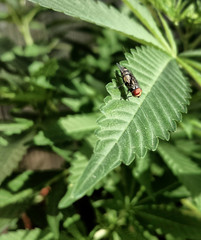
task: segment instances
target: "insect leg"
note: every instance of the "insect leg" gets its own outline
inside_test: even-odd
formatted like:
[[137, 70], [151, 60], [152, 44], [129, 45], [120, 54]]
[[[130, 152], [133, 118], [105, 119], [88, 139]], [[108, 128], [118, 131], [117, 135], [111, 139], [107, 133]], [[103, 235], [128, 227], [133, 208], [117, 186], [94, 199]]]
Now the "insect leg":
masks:
[[119, 86], [114, 87], [116, 90], [116, 88], [120, 88], [120, 87], [124, 86], [124, 83]]

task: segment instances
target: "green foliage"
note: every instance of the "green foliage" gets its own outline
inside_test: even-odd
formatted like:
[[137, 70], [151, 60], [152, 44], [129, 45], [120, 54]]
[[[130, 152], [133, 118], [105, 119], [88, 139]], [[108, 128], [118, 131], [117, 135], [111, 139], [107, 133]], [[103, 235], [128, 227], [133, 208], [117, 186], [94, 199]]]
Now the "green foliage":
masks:
[[18, 218], [19, 218], [21, 213], [25, 211], [28, 207], [28, 206], [32, 204], [33, 200], [34, 194], [32, 189], [27, 189], [16, 194], [12, 194], [2, 189], [0, 192], [0, 197], [1, 201], [0, 208], [0, 213], [1, 217], [0, 222], [0, 230], [1, 232], [10, 226], [12, 222], [13, 221]]
[[99, 115], [100, 114], [84, 114], [83, 116], [79, 114], [79, 115], [68, 116], [64, 118], [61, 118], [59, 122], [60, 125], [66, 133], [76, 139], [80, 139], [92, 132], [97, 128], [97, 126], [96, 121]]
[[44, 240], [53, 240], [53, 234], [51, 234], [46, 231], [42, 231], [39, 229], [35, 229], [30, 231], [28, 230], [19, 230], [15, 232], [11, 232], [7, 234], [0, 236], [0, 240], [12, 240], [10, 239], [17, 240], [35, 240], [39, 239]]
[[70, 174], [69, 178], [68, 191], [64, 197], [62, 199], [60, 203], [61, 208], [63, 205], [70, 204], [75, 201], [74, 196], [72, 196], [72, 190], [73, 190], [75, 185], [77, 184], [81, 174], [82, 174], [83, 168], [84, 170], [87, 164], [87, 160], [86, 157], [78, 152], [74, 154], [74, 160], [71, 167], [69, 169], [69, 174]]
[[[100, 128], [97, 132], [99, 140], [95, 148], [95, 153], [92, 157], [89, 164], [81, 177], [72, 193], [75, 199], [80, 197], [108, 173], [122, 162], [128, 165], [134, 160], [135, 156], [144, 157], [147, 149], [156, 150], [158, 142], [158, 138], [169, 140], [169, 131], [175, 131], [176, 128], [174, 120], [181, 120], [180, 112], [186, 112], [186, 107], [188, 95], [188, 85], [185, 81], [175, 63], [170, 57], [157, 50], [150, 48], [138, 49], [136, 54], [133, 50], [131, 55], [126, 55], [128, 63], [125, 62], [121, 64], [131, 70], [139, 81], [143, 90], [143, 96], [139, 99], [133, 99], [128, 102], [124, 101], [119, 101], [120, 97], [119, 92], [114, 85], [109, 84], [107, 88], [111, 96], [107, 101], [101, 111], [105, 115], [98, 121]], [[170, 90], [173, 95], [169, 95]], [[181, 94], [176, 94], [178, 90]], [[122, 148], [127, 145], [127, 149]], [[176, 89], [171, 86], [176, 86]]]
[[18, 134], [25, 130], [29, 129], [32, 125], [33, 127], [33, 121], [27, 119], [17, 118], [15, 119], [15, 123], [0, 123], [0, 131], [2, 131], [5, 135], [9, 135]]
[[187, 238], [196, 239], [200, 239], [201, 234], [200, 227], [200, 218], [196, 218], [193, 216], [191, 216], [191, 213], [187, 211], [178, 211], [177, 209], [170, 206], [151, 205], [147, 206], [145, 205], [143, 206], [138, 206], [134, 207], [134, 209], [137, 220], [141, 222], [144, 226], [148, 226], [149, 229], [156, 229], [156, 232], [158, 232], [160, 236], [160, 234], [170, 234], [176, 237], [180, 237], [182, 239], [189, 239]]
[[[200, 35], [201, 11], [200, 1], [148, 0], [135, 0], [111, 1], [79, 0], [58, 1], [38, 0], [30, 0], [30, 5], [24, 1], [4, 0], [0, 5], [0, 26], [2, 30], [0, 34], [0, 159], [1, 172], [0, 177], [0, 239], [98, 240], [102, 239], [115, 240], [137, 239], [142, 240], [190, 240], [201, 239], [201, 193], [199, 185], [201, 174], [201, 113], [201, 96], [200, 92], [201, 80], [201, 39]], [[130, 97], [116, 66], [117, 62], [133, 73], [143, 91], [140, 98]]]
[[169, 167], [182, 183], [191, 192], [192, 196], [195, 196], [200, 195], [200, 188], [199, 183], [201, 176], [201, 170], [198, 165], [191, 160], [192, 159], [188, 157], [184, 154], [179, 151], [181, 150], [176, 148], [170, 144], [166, 144], [164, 143], [159, 146], [158, 150], [164, 160]]
[[30, 140], [33, 135], [31, 134], [29, 135], [27, 135], [21, 138], [13, 138], [9, 143], [7, 146], [0, 146], [1, 157], [0, 162], [1, 170], [0, 183], [16, 169], [19, 163], [26, 152], [28, 145], [25, 145], [26, 142]]
[[[123, 34], [139, 42], [152, 44], [158, 47], [162, 47], [160, 43], [155, 39], [152, 36], [146, 29], [135, 20], [133, 18], [132, 20], [127, 16], [121, 13], [112, 7], [108, 8], [105, 4], [100, 1], [97, 2], [89, 0], [80, 0], [76, 1], [76, 2], [72, 0], [68, 1], [63, 1], [58, 4], [56, 0], [51, 1], [45, 0], [32, 0], [32, 2], [40, 4], [44, 7], [50, 8], [56, 11], [62, 12], [70, 16], [76, 17], [88, 22], [94, 23], [94, 24], [114, 30]], [[118, 20], [121, 19], [121, 21]]]

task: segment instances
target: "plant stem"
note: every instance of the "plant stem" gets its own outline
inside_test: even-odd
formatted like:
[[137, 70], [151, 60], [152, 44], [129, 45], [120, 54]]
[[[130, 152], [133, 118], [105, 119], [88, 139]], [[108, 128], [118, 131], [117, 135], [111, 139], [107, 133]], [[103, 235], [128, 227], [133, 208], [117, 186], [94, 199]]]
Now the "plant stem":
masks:
[[19, 26], [18, 26], [20, 31], [22, 34], [24, 38], [25, 42], [27, 46], [32, 45], [34, 42], [30, 32], [29, 23], [28, 24], [25, 20], [25, 23]]
[[10, 13], [11, 16], [14, 23], [22, 34], [26, 45], [28, 46], [33, 44], [34, 43], [33, 39], [31, 35], [30, 28], [30, 23], [40, 8], [38, 7], [35, 8], [31, 10], [25, 16], [19, 13], [16, 12], [18, 11], [11, 6], [13, 5], [8, 5], [8, 6]]

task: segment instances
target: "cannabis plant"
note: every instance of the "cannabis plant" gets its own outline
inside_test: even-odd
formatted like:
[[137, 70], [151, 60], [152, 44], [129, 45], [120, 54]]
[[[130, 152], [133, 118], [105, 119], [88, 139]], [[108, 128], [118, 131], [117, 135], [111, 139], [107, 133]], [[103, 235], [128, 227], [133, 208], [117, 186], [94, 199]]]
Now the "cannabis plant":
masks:
[[[14, 23], [23, 37], [24, 43], [20, 46], [1, 37], [0, 75], [2, 80], [1, 103], [11, 108], [9, 121], [4, 120], [0, 125], [2, 133], [0, 140], [1, 163], [0, 216], [0, 228], [7, 234], [0, 236], [0, 240], [17, 238], [22, 239], [124, 239], [155, 240], [159, 239], [176, 240], [201, 239], [201, 182], [200, 152], [201, 134], [200, 94], [201, 80], [201, 36], [201, 3], [197, 0], [192, 1], [170, 0], [125, 0], [121, 3], [116, 1], [107, 4], [103, 1], [87, 0], [30, 0], [33, 4], [26, 4], [22, 1], [4, 1], [7, 10], [0, 20]], [[53, 152], [64, 160], [63, 167], [50, 172], [26, 169], [22, 171], [18, 166], [27, 151], [35, 148]], [[142, 90], [142, 95], [138, 98], [127, 96], [127, 88], [121, 77], [116, 62], [125, 68], [136, 78]], [[37, 40], [34, 34], [36, 30], [42, 34]], [[27, 224], [30, 230], [19, 230]]]

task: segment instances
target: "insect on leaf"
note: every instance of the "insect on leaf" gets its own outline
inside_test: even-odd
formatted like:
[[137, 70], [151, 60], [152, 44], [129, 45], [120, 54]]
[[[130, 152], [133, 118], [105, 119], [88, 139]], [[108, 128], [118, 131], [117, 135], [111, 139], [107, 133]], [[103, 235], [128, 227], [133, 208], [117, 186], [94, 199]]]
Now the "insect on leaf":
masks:
[[[126, 54], [127, 61], [121, 62], [120, 64], [130, 70], [134, 75], [138, 81], [142, 90], [142, 94], [140, 98], [136, 98], [132, 97], [127, 100], [121, 100], [119, 88], [115, 88], [115, 84], [111, 83], [107, 84], [107, 89], [111, 96], [106, 98], [105, 104], [102, 109], [103, 116], [98, 121], [99, 128], [97, 132], [98, 141], [95, 147], [94, 153], [90, 161], [72, 192], [74, 198], [78, 198], [84, 195], [90, 189], [101, 179], [108, 173], [122, 162], [128, 165], [134, 160], [135, 156], [141, 157], [145, 156], [147, 149], [155, 151], [158, 144], [158, 138], [169, 140], [170, 132], [176, 131], [176, 121], [181, 121], [181, 113], [187, 111], [186, 106], [188, 104], [189, 92], [189, 85], [181, 73], [175, 60], [163, 52], [152, 47], [143, 47], [136, 50], [131, 50], [131, 54]], [[65, 200], [60, 206], [65, 207]]]

